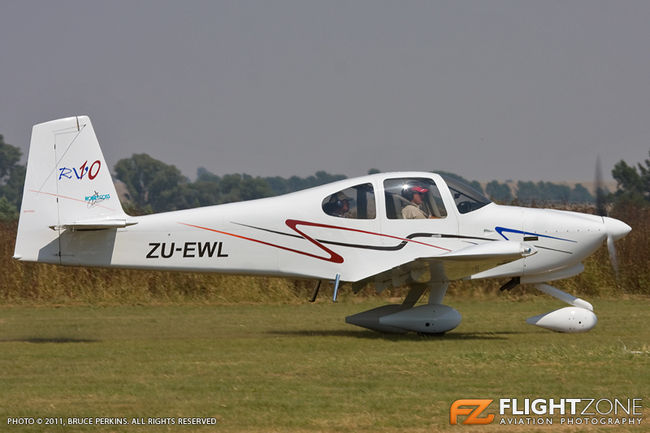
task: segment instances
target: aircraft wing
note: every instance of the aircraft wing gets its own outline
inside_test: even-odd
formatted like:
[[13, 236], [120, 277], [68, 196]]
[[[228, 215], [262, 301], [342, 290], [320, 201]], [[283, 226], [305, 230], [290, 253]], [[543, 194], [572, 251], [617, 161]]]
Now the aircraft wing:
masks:
[[414, 283], [427, 283], [431, 281], [448, 281], [465, 278], [491, 268], [535, 254], [536, 250], [531, 246], [521, 242], [511, 241], [494, 241], [481, 244], [474, 245], [439, 255], [428, 257], [421, 257], [365, 279], [354, 284], [355, 290], [360, 290], [366, 283], [375, 282], [378, 293], [387, 287], [396, 287]]

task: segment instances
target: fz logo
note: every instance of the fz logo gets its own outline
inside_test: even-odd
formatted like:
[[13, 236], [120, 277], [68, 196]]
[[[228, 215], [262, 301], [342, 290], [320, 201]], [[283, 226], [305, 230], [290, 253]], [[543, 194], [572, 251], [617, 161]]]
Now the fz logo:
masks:
[[450, 411], [450, 424], [456, 425], [458, 416], [468, 416], [460, 423], [466, 425], [482, 425], [492, 423], [495, 417], [495, 414], [489, 414], [484, 417], [480, 417], [484, 410], [494, 401], [490, 399], [461, 399], [453, 402]]
[[79, 180], [83, 179], [87, 175], [90, 180], [94, 180], [98, 174], [101, 168], [101, 163], [98, 159], [88, 166], [88, 161], [86, 160], [78, 169], [76, 168], [63, 167], [59, 168], [59, 172], [58, 180], [65, 179], [75, 179]]

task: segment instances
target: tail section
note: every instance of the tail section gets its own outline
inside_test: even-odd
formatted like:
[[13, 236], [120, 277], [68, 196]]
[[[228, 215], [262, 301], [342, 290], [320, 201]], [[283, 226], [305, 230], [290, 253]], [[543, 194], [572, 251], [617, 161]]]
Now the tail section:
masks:
[[106, 229], [128, 225], [127, 216], [122, 209], [111, 176], [89, 118], [85, 116], [77, 116], [34, 125], [32, 133], [14, 257], [21, 260], [60, 263], [65, 253], [62, 249], [61, 234], [65, 231]]

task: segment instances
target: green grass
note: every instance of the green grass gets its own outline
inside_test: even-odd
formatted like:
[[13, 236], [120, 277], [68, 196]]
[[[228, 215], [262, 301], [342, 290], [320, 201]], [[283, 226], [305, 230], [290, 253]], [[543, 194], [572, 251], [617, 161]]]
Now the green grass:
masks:
[[[563, 306], [550, 298], [531, 297], [524, 302], [497, 298], [470, 301], [452, 297], [445, 300], [463, 314], [464, 320], [457, 329], [443, 337], [386, 336], [344, 324], [344, 316], [379, 305], [377, 301], [304, 304], [284, 305], [226, 305], [11, 307], [0, 307], [0, 432], [44, 431], [42, 427], [7, 426], [7, 417], [216, 417], [217, 426], [70, 426], [49, 428], [45, 431], [137, 431], [298, 432], [311, 431], [344, 432], [388, 432], [475, 431], [465, 426], [449, 426], [448, 413], [452, 401], [462, 398], [643, 398], [644, 409], [650, 401], [650, 334], [649, 323], [650, 298], [592, 299], [599, 317], [598, 327], [586, 334], [557, 334], [525, 324], [525, 318]], [[481, 431], [529, 431], [533, 428], [491, 425], [477, 428]], [[571, 431], [615, 431], [602, 427], [582, 427]], [[640, 426], [616, 431], [647, 431], [648, 419]]]

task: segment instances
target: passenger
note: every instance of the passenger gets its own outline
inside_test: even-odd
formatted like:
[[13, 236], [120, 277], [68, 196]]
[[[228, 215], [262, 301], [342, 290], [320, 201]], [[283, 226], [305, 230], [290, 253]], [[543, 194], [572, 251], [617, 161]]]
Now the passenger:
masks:
[[343, 192], [339, 192], [339, 193], [332, 195], [329, 202], [323, 207], [326, 213], [332, 216], [348, 218], [350, 217], [350, 198], [346, 196]]
[[410, 201], [401, 211], [403, 219], [427, 219], [431, 217], [426, 209], [423, 205], [423, 197], [424, 193], [428, 192], [428, 189], [415, 185], [408, 185], [403, 188], [401, 193], [403, 197]]

